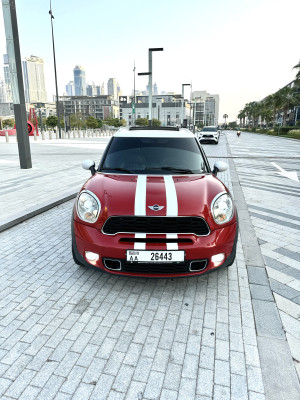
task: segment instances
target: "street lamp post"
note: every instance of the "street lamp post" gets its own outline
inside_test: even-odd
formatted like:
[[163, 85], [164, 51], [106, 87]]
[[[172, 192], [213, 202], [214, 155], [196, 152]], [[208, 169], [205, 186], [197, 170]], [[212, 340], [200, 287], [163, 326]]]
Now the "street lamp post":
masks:
[[135, 64], [135, 60], [134, 63], [134, 67], [133, 71], [134, 75], [134, 90], [133, 99], [132, 112], [133, 122], [133, 126], [135, 126], [136, 114], [135, 115], [136, 111], [136, 99], [135, 82], [135, 73], [136, 69]]
[[148, 75], [149, 77], [148, 81], [149, 93], [149, 126], [152, 126], [152, 52], [155, 51], [163, 51], [163, 48], [149, 48], [148, 59], [148, 65], [149, 71], [144, 73], [138, 73], [138, 75]]
[[184, 86], [189, 86], [192, 84], [182, 84], [182, 97], [181, 102], [182, 100], [181, 109], [181, 127], [183, 127], [183, 122], [184, 110], [183, 112], [184, 108]]
[[28, 132], [26, 111], [23, 80], [21, 63], [21, 59], [18, 28], [16, 10], [15, 0], [2, 0], [2, 7], [5, 30], [7, 49], [9, 61], [10, 78], [11, 78], [14, 112], [16, 124], [16, 132], [18, 145], [20, 165], [21, 169], [28, 169], [32, 168], [32, 164], [30, 146]]
[[59, 138], [61, 138], [61, 134], [60, 117], [59, 103], [58, 94], [57, 78], [56, 65], [55, 49], [54, 40], [53, 25], [53, 21], [54, 17], [52, 13], [51, 0], [50, 1], [50, 8], [49, 12], [51, 21], [52, 39], [53, 51], [54, 67], [55, 77], [56, 95], [56, 111], [58, 119], [58, 126], [59, 134]]
[[163, 51], [163, 48], [149, 48], [148, 60], [149, 62], [149, 79], [148, 83], [149, 89], [149, 126], [152, 126], [152, 52], [155, 51]]

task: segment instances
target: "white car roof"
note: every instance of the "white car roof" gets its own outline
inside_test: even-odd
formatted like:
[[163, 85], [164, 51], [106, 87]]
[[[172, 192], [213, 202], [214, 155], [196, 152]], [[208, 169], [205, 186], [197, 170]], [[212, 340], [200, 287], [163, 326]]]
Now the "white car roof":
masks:
[[130, 130], [127, 128], [120, 128], [114, 135], [114, 137], [138, 137], [161, 138], [195, 138], [195, 136], [192, 132], [187, 129], [181, 128], [183, 129], [175, 130], [162, 130], [156, 129], [158, 130], [151, 129], [147, 130], [147, 128], [143, 129], [134, 130]]

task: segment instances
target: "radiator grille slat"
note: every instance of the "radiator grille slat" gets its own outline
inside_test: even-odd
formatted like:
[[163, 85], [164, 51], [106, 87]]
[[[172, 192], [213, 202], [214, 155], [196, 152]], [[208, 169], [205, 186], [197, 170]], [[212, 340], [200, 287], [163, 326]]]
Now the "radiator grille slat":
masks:
[[210, 232], [209, 227], [204, 219], [200, 217], [155, 217], [123, 216], [114, 216], [107, 219], [103, 226], [102, 230], [104, 234], [131, 233], [163, 234], [167, 233], [186, 234], [195, 234], [199, 236], [207, 236]]

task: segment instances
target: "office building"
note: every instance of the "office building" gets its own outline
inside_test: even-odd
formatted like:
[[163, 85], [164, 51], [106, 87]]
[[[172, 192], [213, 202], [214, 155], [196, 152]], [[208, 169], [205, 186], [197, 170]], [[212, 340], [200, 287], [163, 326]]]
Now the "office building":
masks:
[[75, 96], [85, 96], [86, 94], [86, 82], [85, 71], [83, 67], [79, 65], [76, 65], [73, 71], [74, 77]]
[[37, 103], [39, 102], [46, 103], [48, 100], [46, 89], [44, 71], [44, 62], [42, 58], [36, 56], [32, 56], [26, 59], [22, 62], [23, 70], [24, 89], [25, 95], [25, 102], [30, 103]]
[[6, 97], [6, 90], [5, 83], [4, 79], [0, 78], [0, 103], [5, 103], [7, 102]]
[[195, 110], [196, 108], [196, 118], [195, 125], [218, 125], [219, 117], [219, 94], [210, 94], [205, 91], [192, 91], [192, 101], [196, 103]]
[[116, 78], [111, 78], [108, 80], [107, 87], [107, 93], [109, 96], [113, 96], [113, 99], [118, 99], [117, 83], [115, 79]]
[[85, 116], [85, 117], [92, 116], [98, 119], [104, 120], [111, 116], [114, 118], [119, 118], [119, 110], [118, 101], [111, 96], [105, 95], [92, 97], [86, 96], [63, 96], [59, 97], [59, 101], [62, 105], [66, 116], [74, 114], [81, 114]]
[[92, 84], [88, 84], [86, 87], [86, 95], [92, 97], [97, 96], [97, 91], [98, 93], [97, 87], [94, 83], [94, 81]]
[[69, 83], [65, 86], [67, 95], [70, 96], [74, 96], [75, 94], [75, 90], [74, 81], [69, 81]]
[[[152, 100], [152, 119], [156, 119], [160, 120], [162, 126], [180, 126], [182, 119], [183, 125], [190, 126], [192, 123], [192, 116], [189, 102], [185, 100], [182, 104], [181, 95], [153, 95]], [[148, 96], [136, 96], [135, 113], [136, 119], [141, 118], [149, 118], [149, 100]], [[131, 101], [127, 102], [127, 97], [122, 95], [120, 105], [120, 119], [124, 119], [127, 126], [131, 126], [133, 119], [131, 97]]]
[[4, 102], [12, 102], [12, 93], [10, 75], [8, 59], [8, 55], [6, 54], [3, 55], [3, 59], [4, 67], [3, 65], [4, 75], [5, 93], [6, 98], [5, 96], [6, 101]]

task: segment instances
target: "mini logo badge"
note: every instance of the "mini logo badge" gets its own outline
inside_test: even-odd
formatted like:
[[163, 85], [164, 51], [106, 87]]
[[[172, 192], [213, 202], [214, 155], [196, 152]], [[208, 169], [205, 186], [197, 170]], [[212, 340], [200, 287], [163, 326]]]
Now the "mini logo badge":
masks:
[[155, 211], [159, 211], [163, 209], [164, 207], [165, 206], [160, 206], [156, 204], [152, 206], [148, 206], [151, 210]]

